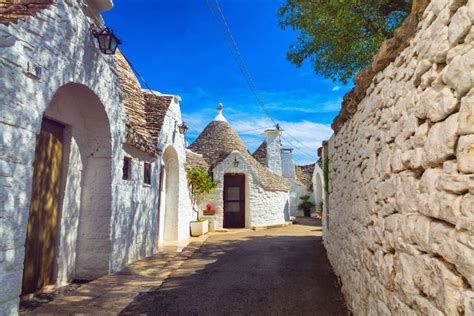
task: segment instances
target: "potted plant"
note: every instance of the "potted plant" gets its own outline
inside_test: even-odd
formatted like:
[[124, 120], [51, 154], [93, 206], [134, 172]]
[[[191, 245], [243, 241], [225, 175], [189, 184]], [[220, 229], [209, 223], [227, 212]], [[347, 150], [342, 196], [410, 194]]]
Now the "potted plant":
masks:
[[217, 211], [212, 203], [206, 203], [205, 209], [203, 211], [203, 215], [210, 216], [216, 215]]
[[204, 168], [199, 167], [195, 167], [188, 170], [187, 175], [188, 180], [188, 184], [190, 188], [191, 194], [193, 211], [197, 213], [197, 221], [193, 221], [190, 223], [191, 235], [196, 237], [208, 233], [208, 219], [201, 219], [200, 216], [199, 211], [196, 210], [196, 205], [199, 199], [203, 196], [210, 193], [217, 187], [218, 183], [212, 179]]
[[303, 211], [305, 217], [310, 217], [311, 215], [311, 211], [315, 204], [310, 201], [309, 202], [310, 197], [309, 195], [305, 195], [299, 198], [302, 200], [298, 206], [298, 209]]

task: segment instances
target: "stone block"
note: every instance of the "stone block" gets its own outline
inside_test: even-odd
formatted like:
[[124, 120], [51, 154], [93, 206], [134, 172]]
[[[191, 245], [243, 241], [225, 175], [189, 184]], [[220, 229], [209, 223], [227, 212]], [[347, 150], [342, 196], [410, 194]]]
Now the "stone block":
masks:
[[[448, 51], [447, 58], [447, 63], [450, 63], [455, 57], [459, 55], [463, 55], [472, 49], [473, 49], [473, 47], [470, 43], [471, 43], [471, 40], [467, 37], [471, 34], [469, 33], [466, 37], [466, 43], [463, 43], [456, 46], [452, 48]], [[471, 29], [471, 33], [472, 33], [474, 29], [472, 27]]]
[[404, 213], [412, 213], [418, 211], [418, 202], [419, 184], [417, 180], [412, 176], [414, 175], [409, 172], [404, 171], [397, 175], [400, 180], [400, 184], [397, 188], [396, 199], [396, 204], [399, 212]]
[[470, 50], [469, 52], [463, 55], [459, 55], [454, 58], [447, 66], [444, 71], [442, 76], [443, 82], [453, 89], [457, 92], [457, 97], [460, 98], [467, 94], [474, 84], [474, 50]]
[[461, 310], [463, 311], [464, 315], [474, 315], [474, 291], [470, 290], [466, 290], [462, 292], [461, 297]]
[[463, 195], [461, 202], [460, 211], [463, 216], [470, 218], [474, 221], [474, 195], [468, 193], [468, 194]]
[[433, 192], [429, 195], [427, 207], [420, 208], [425, 215], [435, 218], [441, 219], [454, 225], [456, 225], [457, 221], [461, 214], [460, 211], [461, 200], [462, 196], [440, 191], [438, 192]]
[[414, 147], [424, 147], [428, 134], [430, 127], [430, 126], [429, 122], [426, 122], [422, 124], [416, 129], [415, 134], [412, 138], [413, 143]]
[[456, 194], [464, 194], [474, 189], [474, 175], [458, 174], [452, 175], [442, 174], [438, 179], [436, 183], [436, 189], [442, 190]]
[[458, 133], [461, 135], [470, 134], [474, 134], [474, 89], [471, 90], [466, 96], [461, 99], [461, 104], [459, 112], [459, 124]]
[[460, 172], [465, 173], [474, 173], [474, 135], [464, 135], [459, 138], [456, 155], [458, 164], [458, 168]]
[[424, 155], [424, 166], [426, 167], [439, 165], [440, 164], [449, 157], [454, 155], [454, 149], [456, 144], [458, 127], [458, 114], [456, 113], [448, 117], [445, 121], [439, 122], [433, 125], [429, 132], [427, 140], [424, 147], [425, 152]]
[[471, 27], [472, 23], [468, 14], [468, 7], [460, 7], [456, 12], [451, 19], [449, 27], [449, 37], [448, 37], [450, 45], [456, 45], [462, 41], [469, 31]]
[[448, 160], [443, 163], [443, 172], [446, 174], [451, 175], [455, 175], [459, 174], [456, 160]]
[[449, 88], [446, 87], [441, 90], [430, 96], [431, 97], [427, 104], [427, 117], [433, 122], [437, 122], [442, 120], [457, 110], [459, 107], [458, 101]]

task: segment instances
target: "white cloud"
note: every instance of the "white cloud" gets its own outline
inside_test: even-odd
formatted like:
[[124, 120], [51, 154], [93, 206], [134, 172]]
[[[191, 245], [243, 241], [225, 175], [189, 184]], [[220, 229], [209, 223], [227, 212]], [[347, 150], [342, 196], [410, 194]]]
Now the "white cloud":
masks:
[[330, 90], [333, 91], [338, 91], [342, 88], [339, 86], [335, 86]]
[[[329, 125], [313, 122], [302, 120], [304, 121], [280, 121], [281, 126], [284, 130], [282, 141], [283, 145], [294, 148], [294, 159], [299, 164], [305, 164], [314, 163], [317, 159], [317, 150], [321, 145], [323, 140], [326, 140], [334, 133]], [[273, 127], [273, 123], [267, 117], [253, 113], [237, 111], [234, 109], [227, 111], [224, 110], [224, 115], [232, 126], [240, 135], [246, 144], [251, 153], [259, 146], [264, 139], [262, 133], [265, 129]], [[204, 109], [193, 114], [183, 113], [184, 119], [193, 130], [187, 133], [190, 141], [198, 136], [195, 130], [202, 131], [205, 127], [215, 116], [215, 110], [211, 109]]]

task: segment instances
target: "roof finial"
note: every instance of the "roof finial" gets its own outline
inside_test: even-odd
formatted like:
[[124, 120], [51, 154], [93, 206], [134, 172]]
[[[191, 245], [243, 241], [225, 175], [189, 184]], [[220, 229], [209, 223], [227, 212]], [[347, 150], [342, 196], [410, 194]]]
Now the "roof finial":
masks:
[[218, 109], [218, 113], [214, 120], [215, 121], [220, 121], [227, 122], [227, 121], [223, 115], [222, 113], [223, 109], [223, 105], [224, 104], [220, 103], [218, 105], [217, 111]]

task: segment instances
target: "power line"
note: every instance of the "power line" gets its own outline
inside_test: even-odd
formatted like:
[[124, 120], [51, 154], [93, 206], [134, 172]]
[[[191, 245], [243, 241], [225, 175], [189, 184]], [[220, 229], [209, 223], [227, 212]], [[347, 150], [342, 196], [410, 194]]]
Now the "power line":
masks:
[[[219, 0], [215, 0], [215, 4], [221, 20], [222, 20], [222, 24], [218, 19], [214, 13], [209, 0], [205, 0], [209, 11], [215, 22], [224, 41], [228, 46], [232, 56], [251, 91], [254, 95], [258, 103], [263, 111], [272, 122], [276, 125], [278, 124], [273, 118], [270, 113], [263, 98], [259, 92], [256, 86], [255, 82], [241, 53], [238, 45], [235, 39], [225, 16], [219, 4]], [[313, 150], [301, 142], [286, 131], [284, 131], [286, 134], [302, 146], [312, 151]], [[222, 25], [224, 25], [226, 32], [223, 29]]]
[[270, 126], [268, 127], [263, 127], [252, 129], [240, 131], [237, 131], [237, 133], [241, 133], [242, 134], [244, 133], [256, 131], [268, 129], [273, 127], [274, 126]]
[[293, 147], [294, 149], [299, 151], [306, 156], [312, 159], [315, 159], [315, 157], [305, 151], [298, 146], [297, 146], [291, 142], [287, 139], [282, 137], [282, 139]]

